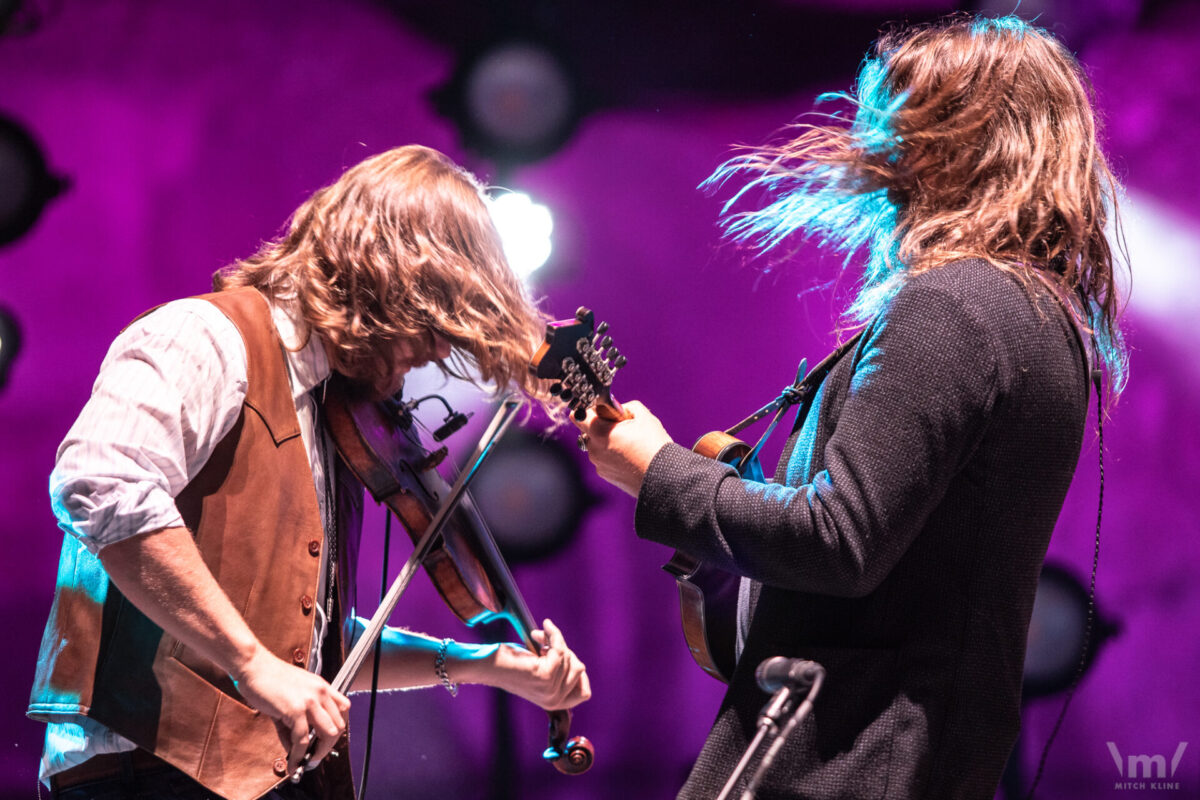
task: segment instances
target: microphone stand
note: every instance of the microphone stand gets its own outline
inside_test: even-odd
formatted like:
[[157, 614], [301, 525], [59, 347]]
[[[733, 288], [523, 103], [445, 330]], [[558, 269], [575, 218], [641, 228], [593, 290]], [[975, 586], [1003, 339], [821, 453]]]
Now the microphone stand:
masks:
[[789, 719], [774, 740], [763, 757], [742, 796], [742, 800], [753, 800], [755, 793], [765, 774], [772, 764], [787, 738], [795, 728], [812, 710], [814, 701], [822, 686], [825, 675], [825, 669], [819, 665], [815, 665], [812, 684], [807, 695], [791, 714]]
[[[776, 691], [760, 713], [756, 735], [749, 745], [724, 786], [717, 800], [729, 800], [731, 793], [765, 738], [769, 735], [775, 736], [752, 776], [741, 796], [741, 800], [752, 800], [766, 772], [770, 767], [790, 734], [808, 715], [824, 681], [825, 669], [815, 663], [811, 671], [812, 681], [807, 694], [801, 702], [795, 703], [794, 690], [799, 686], [786, 682]], [[783, 717], [788, 717], [782, 728], [778, 724]]]

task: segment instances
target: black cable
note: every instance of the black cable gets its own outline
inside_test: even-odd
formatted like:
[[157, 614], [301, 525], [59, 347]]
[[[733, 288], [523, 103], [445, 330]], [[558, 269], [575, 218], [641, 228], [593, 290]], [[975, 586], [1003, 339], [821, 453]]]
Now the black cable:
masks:
[[[1103, 402], [1101, 382], [1101, 369], [1095, 368], [1090, 371], [1096, 395], [1099, 478], [1099, 491], [1093, 559], [1084, 638], [1079, 663], [1060, 712], [1050, 735], [1043, 749], [1034, 779], [1024, 800], [1031, 800], [1042, 776], [1050, 748], [1062, 725], [1066, 714], [1086, 667], [1088, 655], [1091, 649], [1093, 625], [1096, 614], [1095, 605], [1095, 594], [1100, 546], [1100, 536], [1104, 490], [1103, 435]], [[1096, 340], [1093, 332], [1092, 337], [1093, 352], [1096, 352]]]
[[[372, 746], [378, 688], [378, 683], [383, 642], [382, 636], [373, 649], [373, 668], [371, 689], [368, 710], [368, 717], [363, 768], [359, 787], [358, 800], [363, 800], [366, 795], [366, 790]], [[390, 550], [391, 522], [392, 516], [389, 510], [385, 516], [380, 603], [382, 603], [388, 588], [388, 566]]]
[[[357, 800], [365, 800], [368, 779], [378, 692], [378, 683], [383, 641], [382, 636], [373, 649], [373, 662], [372, 681], [368, 709], [368, 718], [362, 775], [360, 780]], [[385, 598], [389, 586], [388, 577], [392, 513], [386, 510], [383, 543], [380, 602]], [[422, 402], [431, 398], [440, 400], [449, 411], [449, 404], [440, 395], [429, 395], [417, 400], [397, 405], [397, 409], [409, 414]], [[427, 427], [418, 419], [410, 417], [418, 426], [428, 431]]]

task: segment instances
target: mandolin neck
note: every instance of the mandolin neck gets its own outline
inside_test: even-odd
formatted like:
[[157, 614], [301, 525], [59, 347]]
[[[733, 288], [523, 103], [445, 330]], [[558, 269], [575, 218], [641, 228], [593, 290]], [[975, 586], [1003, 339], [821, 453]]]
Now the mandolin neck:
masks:
[[609, 394], [606, 397], [597, 399], [594, 405], [594, 408], [598, 417], [613, 422], [617, 422], [631, 418], [632, 415], [626, 411], [617, 400]]

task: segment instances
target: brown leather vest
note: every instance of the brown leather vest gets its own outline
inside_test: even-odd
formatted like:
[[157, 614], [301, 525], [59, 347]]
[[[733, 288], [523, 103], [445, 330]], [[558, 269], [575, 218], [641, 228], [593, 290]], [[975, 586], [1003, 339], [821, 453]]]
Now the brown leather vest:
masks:
[[[166, 761], [229, 800], [251, 800], [265, 794], [286, 775], [285, 753], [272, 720], [246, 706], [227, 675], [153, 624], [110, 583], [99, 560], [69, 534], [64, 539], [54, 602], [43, 638], [28, 716], [47, 722], [64, 713], [87, 715]], [[247, 396], [237, 421], [198, 475], [175, 500], [207, 566], [260, 641], [280, 658], [303, 667], [308, 662], [324, 536], [312, 475], [291, 394], [283, 348], [264, 298], [254, 289], [242, 289], [202, 296], [235, 323], [245, 343], [248, 365]], [[362, 494], [345, 470], [338, 470], [339, 539], [338, 600], [344, 621], [354, 613], [353, 568], [356, 562]], [[351, 796], [348, 756], [322, 762], [327, 796]]]

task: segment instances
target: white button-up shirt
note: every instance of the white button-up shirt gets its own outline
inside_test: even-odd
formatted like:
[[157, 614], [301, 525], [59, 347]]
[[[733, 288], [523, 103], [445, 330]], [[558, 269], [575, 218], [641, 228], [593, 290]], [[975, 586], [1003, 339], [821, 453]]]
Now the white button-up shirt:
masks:
[[[247, 360], [245, 346], [235, 325], [211, 303], [196, 299], [174, 301], [133, 323], [116, 338], [102, 364], [90, 398], [60, 446], [50, 481], [50, 494], [59, 526], [93, 552], [134, 535], [184, 525], [173, 499], [198, 475], [219, 442], [230, 432], [240, 413], [247, 389]], [[331, 374], [325, 350], [314, 335], [303, 348], [292, 305], [281, 299], [271, 303], [272, 320], [286, 348], [289, 379], [302, 435], [308, 453], [322, 519], [326, 519], [325, 476], [332, 448], [324, 433], [315, 434], [316, 405], [310, 393]], [[95, 755], [134, 749], [133, 743], [86, 717], [65, 714], [63, 719], [49, 724], [40, 772], [42, 781]], [[319, 604], [309, 669], [319, 670], [320, 644], [327, 624]], [[318, 597], [324, 596], [326, 579], [323, 566]]]

